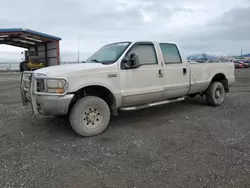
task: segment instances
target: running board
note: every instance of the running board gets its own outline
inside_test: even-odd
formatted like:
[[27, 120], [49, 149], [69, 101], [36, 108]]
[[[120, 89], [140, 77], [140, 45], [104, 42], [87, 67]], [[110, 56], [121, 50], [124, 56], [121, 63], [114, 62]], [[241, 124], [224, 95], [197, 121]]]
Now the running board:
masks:
[[137, 106], [125, 107], [119, 109], [122, 111], [128, 111], [139, 110], [147, 108], [161, 105], [166, 104], [177, 102], [179, 102], [185, 100], [185, 98], [183, 97], [181, 98], [180, 98], [169, 100], [159, 102], [151, 103], [144, 105]]

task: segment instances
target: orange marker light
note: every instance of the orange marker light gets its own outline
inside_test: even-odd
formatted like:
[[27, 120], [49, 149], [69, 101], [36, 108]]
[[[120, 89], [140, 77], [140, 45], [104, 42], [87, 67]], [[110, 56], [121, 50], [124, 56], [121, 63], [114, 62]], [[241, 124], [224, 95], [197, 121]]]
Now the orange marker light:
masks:
[[56, 92], [62, 94], [60, 93], [64, 93], [64, 89], [56, 89]]

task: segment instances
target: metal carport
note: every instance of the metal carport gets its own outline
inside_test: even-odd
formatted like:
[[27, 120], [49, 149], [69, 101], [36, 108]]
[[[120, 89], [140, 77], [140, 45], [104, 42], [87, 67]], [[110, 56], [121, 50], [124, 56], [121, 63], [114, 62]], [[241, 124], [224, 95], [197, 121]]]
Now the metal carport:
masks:
[[18, 28], [7, 28], [5, 29], [0, 29], [0, 44], [4, 44], [18, 47], [25, 48], [37, 56], [42, 60], [45, 62], [45, 66], [49, 66], [58, 65], [60, 64], [60, 46], [59, 42], [61, 38], [47, 34], [28, 29]]

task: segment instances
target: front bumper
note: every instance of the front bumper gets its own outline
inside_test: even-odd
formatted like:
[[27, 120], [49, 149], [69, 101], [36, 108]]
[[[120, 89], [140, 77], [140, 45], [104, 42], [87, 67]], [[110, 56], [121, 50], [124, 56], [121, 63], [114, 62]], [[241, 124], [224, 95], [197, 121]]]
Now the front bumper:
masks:
[[[23, 104], [24, 106], [30, 104], [32, 108], [33, 114], [54, 115], [65, 115], [68, 113], [68, 109], [71, 101], [74, 96], [73, 94], [67, 94], [68, 83], [66, 79], [64, 78], [52, 78], [44, 76], [40, 77], [37, 76], [35, 77], [33, 72], [29, 71], [26, 71], [22, 73], [21, 80], [21, 85], [20, 87]], [[41, 92], [37, 87], [39, 78], [41, 80], [47, 80], [51, 79], [55, 80], [61, 80], [65, 83], [64, 86], [64, 93], [58, 94], [60, 93], [51, 93]]]
[[72, 94], [68, 94], [70, 95], [60, 96], [38, 96], [37, 99], [37, 109], [40, 114], [47, 115], [66, 115], [68, 112], [68, 108], [72, 99], [75, 96]]

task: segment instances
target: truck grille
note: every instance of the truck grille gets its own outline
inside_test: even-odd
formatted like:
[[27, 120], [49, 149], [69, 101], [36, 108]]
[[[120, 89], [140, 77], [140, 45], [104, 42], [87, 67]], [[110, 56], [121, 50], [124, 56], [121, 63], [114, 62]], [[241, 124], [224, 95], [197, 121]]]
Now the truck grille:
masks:
[[45, 86], [44, 79], [37, 79], [37, 92], [45, 92]]

